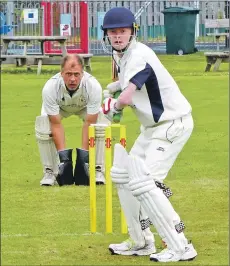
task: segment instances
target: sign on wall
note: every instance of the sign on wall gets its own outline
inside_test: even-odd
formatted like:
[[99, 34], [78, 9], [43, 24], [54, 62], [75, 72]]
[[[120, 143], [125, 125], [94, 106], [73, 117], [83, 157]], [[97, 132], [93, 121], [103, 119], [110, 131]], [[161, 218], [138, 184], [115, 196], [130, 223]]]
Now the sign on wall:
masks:
[[70, 24], [60, 24], [60, 35], [63, 36], [71, 36], [71, 28]]
[[37, 24], [38, 22], [38, 9], [24, 9], [23, 11], [24, 23], [27, 24]]

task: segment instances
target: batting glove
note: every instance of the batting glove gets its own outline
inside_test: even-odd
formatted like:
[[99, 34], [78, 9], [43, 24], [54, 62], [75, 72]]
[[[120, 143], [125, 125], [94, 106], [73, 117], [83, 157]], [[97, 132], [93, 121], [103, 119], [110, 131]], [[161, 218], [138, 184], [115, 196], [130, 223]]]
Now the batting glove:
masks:
[[108, 84], [105, 90], [103, 90], [104, 99], [109, 98], [114, 98], [114, 94], [118, 91], [121, 91], [120, 82], [118, 81], [114, 82], [113, 82], [109, 84]]
[[117, 100], [113, 98], [106, 98], [103, 103], [102, 109], [103, 107], [103, 112], [105, 116], [108, 120], [112, 122], [113, 120], [114, 113], [115, 114], [122, 113], [122, 109], [118, 109], [116, 108], [116, 104]]
[[109, 92], [109, 93], [114, 94], [116, 92], [121, 90], [121, 86], [119, 81], [114, 81], [116, 82], [109, 83], [106, 88]]
[[103, 93], [104, 99], [109, 98], [113, 98], [113, 94], [108, 91], [110, 90], [103, 90]]

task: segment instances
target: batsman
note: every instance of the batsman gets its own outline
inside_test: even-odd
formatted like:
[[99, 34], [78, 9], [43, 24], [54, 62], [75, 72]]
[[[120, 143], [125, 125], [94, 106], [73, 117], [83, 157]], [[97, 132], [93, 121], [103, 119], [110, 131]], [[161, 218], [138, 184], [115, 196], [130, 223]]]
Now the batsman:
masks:
[[[123, 7], [116, 7], [106, 13], [103, 22], [102, 29], [104, 34], [103, 41], [103, 47], [106, 52], [112, 54], [118, 73], [118, 81], [109, 85], [105, 95], [103, 111], [107, 118], [112, 121], [115, 114], [121, 114], [123, 109], [130, 106], [140, 123], [140, 133], [129, 153], [119, 144], [115, 144], [113, 166], [111, 170], [112, 181], [116, 184], [119, 198], [126, 217], [130, 239], [118, 244], [110, 244], [109, 249], [112, 254], [129, 255], [150, 255], [150, 260], [157, 262], [171, 262], [192, 260], [198, 255], [192, 243], [186, 238], [183, 231], [185, 227], [179, 216], [168, 199], [172, 194], [171, 190], [164, 184], [164, 180], [179, 154], [190, 137], [193, 130], [193, 119], [191, 113], [192, 109], [189, 103], [180, 90], [174, 79], [160, 61], [152, 49], [136, 40], [138, 28], [134, 16], [130, 10]], [[154, 237], [149, 228], [150, 220], [167, 247], [160, 252], [156, 252]], [[120, 95], [116, 100], [113, 96], [117, 90], [122, 90]]]
[[[102, 94], [102, 88], [99, 82], [90, 74], [84, 71], [83, 59], [78, 55], [66, 55], [61, 62], [61, 72], [49, 79], [46, 83], [42, 91], [42, 104], [41, 115], [36, 117], [35, 128], [36, 137], [43, 167], [43, 177], [40, 182], [40, 186], [54, 186], [57, 182], [60, 186], [65, 185], [89, 185], [88, 168], [89, 159], [88, 154], [88, 125], [97, 123], [110, 125], [110, 121], [105, 118], [101, 108]], [[66, 145], [64, 128], [62, 123], [62, 119], [73, 115], [78, 117], [83, 121], [82, 132], [81, 147], [76, 149], [77, 157], [74, 170], [73, 168], [72, 155], [73, 148], [67, 148]], [[96, 184], [105, 184], [104, 171], [104, 143], [105, 127], [97, 127], [96, 134]]]

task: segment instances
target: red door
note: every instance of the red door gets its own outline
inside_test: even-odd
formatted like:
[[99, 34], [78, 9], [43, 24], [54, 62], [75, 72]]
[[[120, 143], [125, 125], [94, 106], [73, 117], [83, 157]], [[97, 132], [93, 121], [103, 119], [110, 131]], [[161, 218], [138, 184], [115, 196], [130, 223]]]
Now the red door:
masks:
[[[70, 34], [66, 43], [68, 53], [88, 53], [89, 40], [88, 39], [88, 8], [87, 3], [83, 2], [76, 2], [72, 1], [70, 2], [42, 2], [42, 6], [44, 10], [44, 19], [43, 23], [44, 27], [44, 35], [49, 36], [60, 36], [61, 34], [60, 28], [63, 21], [61, 21], [66, 14], [70, 19], [68, 23], [70, 23]], [[46, 54], [61, 54], [61, 50], [58, 42], [46, 42], [45, 45], [44, 50]]]

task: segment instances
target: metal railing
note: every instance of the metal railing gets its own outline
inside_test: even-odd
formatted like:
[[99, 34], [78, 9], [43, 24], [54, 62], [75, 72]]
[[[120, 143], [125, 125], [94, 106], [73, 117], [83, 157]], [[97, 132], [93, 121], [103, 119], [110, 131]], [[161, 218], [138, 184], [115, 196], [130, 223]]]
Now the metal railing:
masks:
[[[198, 8], [201, 12], [197, 15], [195, 35], [197, 50], [216, 50], [216, 42], [214, 37], [208, 37], [206, 34], [212, 30], [205, 28], [204, 23], [205, 19], [229, 18], [229, 1], [182, 1], [165, 1], [161, 0], [155, 1], [95, 1], [91, 1], [85, 1], [88, 5], [89, 46], [89, 51], [95, 55], [100, 55], [104, 54], [101, 43], [102, 35], [102, 31], [100, 27], [102, 23], [105, 12], [116, 6], [123, 6], [129, 8], [132, 12], [138, 16], [137, 23], [141, 26], [138, 35], [138, 39], [149, 46], [157, 52], [165, 52], [166, 48], [166, 41], [164, 19], [164, 14], [161, 12], [167, 7], [171, 7], [175, 6], [182, 7], [191, 7]], [[5, 25], [11, 26], [10, 31], [2, 34], [15, 35], [43, 35], [46, 21], [44, 21], [44, 12], [43, 3], [50, 2], [54, 4], [61, 4], [62, 8], [60, 14], [68, 14], [73, 18], [77, 18], [76, 9], [72, 8], [77, 1], [68, 1], [64, 0], [52, 1], [54, 0], [41, 1], [23, 0], [25, 1], [11, 0], [6, 1], [0, 1], [0, 15], [5, 17]], [[38, 9], [38, 23], [30, 24], [25, 24], [23, 20], [23, 9]], [[71, 26], [72, 37], [79, 41], [78, 30]], [[223, 37], [220, 41], [220, 49], [226, 49], [226, 39]], [[38, 47], [35, 42], [30, 46], [31, 52], [38, 52]], [[12, 47], [13, 54], [22, 47], [13, 45]], [[60, 18], [53, 17], [51, 21], [60, 21]], [[1, 18], [1, 27], [4, 21]], [[227, 29], [220, 29], [223, 32]], [[57, 29], [56, 35], [59, 33]]]
[[[103, 52], [100, 41], [102, 38], [102, 32], [100, 28], [104, 14], [113, 7], [118, 6], [125, 6], [138, 16], [137, 22], [140, 26], [140, 29], [138, 33], [138, 40], [148, 45], [157, 52], [166, 52], [166, 41], [164, 19], [164, 14], [161, 12], [168, 7], [189, 7], [200, 9], [199, 15], [197, 15], [195, 30], [196, 48], [199, 50], [216, 50], [216, 42], [215, 38], [206, 36], [206, 34], [214, 30], [206, 29], [204, 25], [205, 19], [229, 18], [229, 9], [230, 1], [166, 1], [158, 0], [160, 1], [87, 1], [89, 9], [90, 48], [93, 54], [103, 54]], [[221, 49], [225, 49], [226, 41], [223, 36], [220, 40], [220, 45]], [[221, 29], [221, 31], [225, 31], [225, 29]]]

